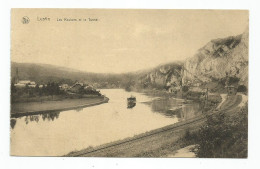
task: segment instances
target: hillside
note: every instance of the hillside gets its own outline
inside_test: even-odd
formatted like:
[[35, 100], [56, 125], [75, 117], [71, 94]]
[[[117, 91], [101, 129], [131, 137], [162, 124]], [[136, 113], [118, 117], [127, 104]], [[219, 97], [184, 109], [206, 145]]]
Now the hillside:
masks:
[[248, 87], [248, 28], [242, 35], [232, 36], [220, 39], [215, 39], [210, 41], [206, 45], [199, 49], [195, 55], [189, 58], [183, 63], [171, 63], [159, 66], [155, 68], [150, 70], [137, 73], [130, 84], [136, 88], [151, 88], [164, 89], [168, 86], [173, 86], [178, 87], [183, 86], [198, 85], [203, 88], [207, 87], [214, 92], [221, 92], [225, 91], [225, 83], [227, 77], [231, 77], [238, 80], [238, 84]]
[[84, 72], [72, 69], [45, 64], [24, 63], [20, 63], [12, 62], [11, 65], [11, 75], [12, 81], [16, 75], [16, 71], [18, 68], [18, 73], [20, 81], [21, 80], [29, 80], [36, 81], [36, 83], [42, 84], [46, 84], [53, 81], [55, 82], [72, 84], [76, 81], [82, 81], [88, 83], [111, 83], [109, 84], [117, 83], [120, 79], [117, 75], [109, 74], [103, 74]]
[[233, 36], [221, 39], [210, 40], [205, 46], [198, 50], [196, 54], [192, 57], [186, 60], [184, 64], [184, 69], [183, 80], [182, 78], [184, 84], [198, 82], [198, 78], [202, 82], [209, 82], [221, 80], [227, 76], [237, 77], [239, 80], [239, 84], [242, 85], [248, 86], [248, 29], [242, 34], [237, 36]]
[[119, 74], [104, 74], [96, 73], [82, 72], [77, 70], [45, 64], [21, 63], [11, 62], [11, 76], [13, 80], [16, 75], [16, 70], [18, 69], [19, 80], [30, 80], [35, 81], [40, 84], [46, 84], [49, 82], [67, 83], [71, 84], [76, 81], [80, 81], [93, 84], [96, 83], [99, 85], [96, 87], [107, 87], [109, 88], [120, 87], [124, 88], [128, 85], [137, 86], [142, 88], [149, 87], [153, 87], [160, 88], [164, 87], [167, 82], [174, 83], [174, 82], [179, 86], [181, 82], [181, 71], [182, 63], [172, 63], [159, 66], [153, 69], [146, 70], [129, 73]]
[[181, 86], [182, 84], [182, 63], [168, 63], [170, 64], [161, 65], [155, 68], [149, 72], [140, 73], [138, 80], [138, 84], [144, 87], [144, 88], [148, 87], [153, 88], [166, 88], [164, 87], [168, 85]]

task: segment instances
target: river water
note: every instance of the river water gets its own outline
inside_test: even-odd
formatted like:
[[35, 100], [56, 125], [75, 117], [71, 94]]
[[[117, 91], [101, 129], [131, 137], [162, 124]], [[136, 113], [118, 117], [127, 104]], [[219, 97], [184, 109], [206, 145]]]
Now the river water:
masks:
[[[193, 117], [200, 113], [200, 108], [198, 104], [192, 102], [186, 103], [181, 99], [148, 96], [142, 93], [132, 92], [127, 92], [122, 89], [104, 89], [100, 91], [110, 99], [108, 103], [81, 109], [58, 112], [52, 112], [45, 114], [25, 116], [11, 119], [11, 155], [36, 156], [61, 156], [73, 151], [81, 150], [90, 146], [95, 146], [129, 137], [171, 124]], [[137, 97], [136, 105], [128, 107], [126, 99], [132, 94]]]

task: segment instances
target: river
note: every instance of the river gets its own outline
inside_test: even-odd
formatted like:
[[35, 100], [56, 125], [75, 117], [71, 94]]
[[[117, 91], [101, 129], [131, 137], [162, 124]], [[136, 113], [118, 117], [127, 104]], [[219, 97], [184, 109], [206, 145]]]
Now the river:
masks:
[[[70, 152], [80, 150], [92, 146], [92, 147], [106, 143], [126, 138], [168, 125], [196, 116], [200, 112], [200, 108], [198, 104], [192, 102], [186, 103], [181, 99], [161, 97], [156, 97], [148, 96], [142, 93], [132, 92], [127, 92], [122, 89], [102, 89], [101, 93], [105, 95], [110, 99], [108, 103], [86, 108], [59, 112], [52, 112], [44, 114], [25, 116], [11, 119], [11, 138], [10, 142], [11, 146], [11, 155], [34, 156], [59, 156], [64, 155]], [[126, 99], [132, 94], [137, 97], [136, 105], [128, 107]]]

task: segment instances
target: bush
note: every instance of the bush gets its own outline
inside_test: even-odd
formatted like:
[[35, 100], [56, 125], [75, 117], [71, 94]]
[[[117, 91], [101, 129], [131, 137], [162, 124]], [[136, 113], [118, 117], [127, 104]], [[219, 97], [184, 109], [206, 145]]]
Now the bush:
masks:
[[247, 92], [247, 87], [243, 85], [239, 85], [237, 91], [240, 92]]
[[227, 116], [223, 113], [218, 114], [213, 116], [208, 116], [207, 119], [206, 124], [200, 128], [198, 135], [198, 141], [197, 139], [198, 148], [197, 146], [198, 151], [196, 153], [197, 157], [210, 158], [247, 158], [248, 132], [248, 123], [247, 106], [244, 108], [234, 116]]
[[239, 82], [241, 80], [237, 77], [231, 77], [233, 76], [229, 77], [228, 78], [228, 85], [233, 84], [235, 84]]
[[189, 89], [189, 87], [187, 86], [183, 86], [182, 89], [183, 92], [187, 92]]

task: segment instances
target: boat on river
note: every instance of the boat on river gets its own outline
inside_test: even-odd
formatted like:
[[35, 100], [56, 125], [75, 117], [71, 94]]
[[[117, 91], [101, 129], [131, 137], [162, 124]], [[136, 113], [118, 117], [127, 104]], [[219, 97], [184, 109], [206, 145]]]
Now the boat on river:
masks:
[[128, 104], [129, 102], [132, 103], [136, 103], [136, 97], [134, 96], [132, 96], [128, 98], [127, 99]]
[[132, 108], [136, 106], [136, 97], [132, 96], [128, 98], [127, 99], [127, 108]]
[[136, 106], [136, 103], [128, 102], [127, 104], [127, 108], [130, 109], [131, 109]]

